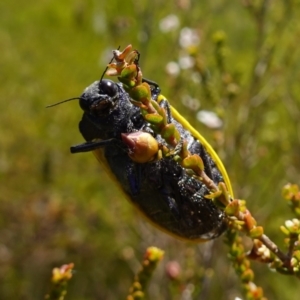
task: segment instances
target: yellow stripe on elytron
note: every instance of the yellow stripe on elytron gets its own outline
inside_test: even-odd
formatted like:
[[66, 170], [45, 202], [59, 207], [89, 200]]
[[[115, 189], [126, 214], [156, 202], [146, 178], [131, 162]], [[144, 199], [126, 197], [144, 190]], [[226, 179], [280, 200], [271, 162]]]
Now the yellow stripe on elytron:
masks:
[[[212, 147], [202, 135], [194, 128], [192, 126], [174, 107], [170, 105], [172, 115], [176, 121], [177, 121], [186, 129], [191, 132], [192, 135], [201, 142], [216, 164], [224, 179], [226, 186], [231, 197], [234, 197], [232, 188], [229, 177], [225, 168], [222, 162], [217, 154]], [[159, 104], [162, 100], [164, 100], [169, 101], [164, 96], [160, 94], [157, 100]]]

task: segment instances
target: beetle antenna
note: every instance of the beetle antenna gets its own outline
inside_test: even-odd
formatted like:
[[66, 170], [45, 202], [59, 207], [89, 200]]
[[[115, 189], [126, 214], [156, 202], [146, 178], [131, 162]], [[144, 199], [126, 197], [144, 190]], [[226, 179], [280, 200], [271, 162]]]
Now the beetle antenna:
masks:
[[137, 58], [134, 60], [134, 64], [137, 64], [135, 65], [139, 66], [140, 54], [141, 53], [137, 50], [135, 50], [137, 54]]
[[[105, 74], [108, 69], [108, 68], [107, 66], [102, 74], [102, 75], [100, 79], [99, 83], [101, 83], [103, 78]], [[110, 60], [109, 64], [111, 64], [114, 59], [114, 57]], [[116, 49], [119, 50], [120, 48], [120, 44], [119, 47]]]
[[79, 97], [73, 97], [75, 98], [70, 98], [56, 103], [49, 105], [46, 106], [46, 108], [49, 108], [54, 106], [59, 105], [63, 103], [68, 102], [74, 100], [79, 100], [83, 98]]

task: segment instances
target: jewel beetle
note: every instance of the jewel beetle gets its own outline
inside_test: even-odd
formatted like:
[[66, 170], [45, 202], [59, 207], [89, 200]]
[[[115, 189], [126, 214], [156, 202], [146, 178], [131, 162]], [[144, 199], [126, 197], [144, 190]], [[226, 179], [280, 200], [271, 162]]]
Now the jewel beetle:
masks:
[[218, 188], [218, 184], [225, 184], [229, 196], [233, 196], [231, 184], [226, 171], [220, 159], [205, 138], [188, 123], [169, 103], [161, 93], [158, 84], [143, 78], [138, 62], [139, 55], [130, 45], [121, 52], [117, 50], [113, 50], [114, 58], [108, 66], [107, 75], [118, 76], [119, 82], [101, 78], [87, 87], [79, 98], [79, 102], [83, 115], [78, 127], [86, 142], [71, 147], [71, 153], [86, 152], [92, 151], [101, 165], [111, 176], [121, 189], [126, 197], [150, 222], [163, 231], [181, 239], [199, 242], [207, 241], [217, 237], [225, 231], [227, 222], [223, 210], [218, 207], [213, 200], [222, 194]]

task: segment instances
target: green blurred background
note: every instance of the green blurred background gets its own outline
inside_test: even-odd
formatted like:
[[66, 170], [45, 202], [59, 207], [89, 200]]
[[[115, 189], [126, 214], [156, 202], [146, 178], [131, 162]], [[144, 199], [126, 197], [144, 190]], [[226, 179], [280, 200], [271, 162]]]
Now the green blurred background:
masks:
[[[177, 241], [145, 223], [117, 190], [91, 154], [70, 155], [69, 146], [84, 141], [77, 128], [82, 113], [76, 101], [48, 109], [44, 106], [72, 97], [80, 96], [84, 88], [100, 77], [111, 56], [111, 50], [131, 44], [141, 52], [141, 64], [144, 76], [159, 83], [163, 92], [174, 106], [201, 132], [220, 154], [231, 178], [236, 197], [247, 199], [249, 207], [270, 237], [282, 245], [283, 236], [277, 228], [292, 215], [281, 197], [281, 187], [288, 182], [300, 183], [300, 87], [299, 83], [300, 63], [299, 39], [300, 35], [300, 14], [299, 1], [225, 0], [221, 1], [163, 0], [143, 1], [50, 0], [32, 1], [1, 0], [0, 5], [0, 128], [0, 299], [42, 299], [48, 288], [52, 268], [68, 262], [75, 262], [75, 274], [69, 286], [67, 299], [124, 299], [145, 250], [150, 245], [159, 246], [166, 251], [164, 260], [155, 273], [148, 290], [148, 299], [233, 299], [241, 294], [238, 280], [228, 261], [222, 238], [210, 243], [198, 245]], [[270, 272], [266, 266], [253, 263], [256, 274], [256, 282], [263, 287], [268, 299], [297, 299], [300, 291], [298, 280]], [[222, 128], [210, 129], [196, 118], [198, 110], [214, 111], [224, 122]], [[180, 284], [173, 283], [165, 274], [170, 262], [179, 263], [182, 269]], [[227, 37], [224, 43], [217, 43], [225, 32]]]

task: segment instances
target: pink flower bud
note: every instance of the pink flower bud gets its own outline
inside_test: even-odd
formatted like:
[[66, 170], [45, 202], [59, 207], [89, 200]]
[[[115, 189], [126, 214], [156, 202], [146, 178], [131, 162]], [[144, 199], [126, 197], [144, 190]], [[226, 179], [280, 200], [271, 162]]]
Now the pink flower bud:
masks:
[[138, 163], [145, 163], [150, 161], [154, 159], [156, 154], [157, 154], [159, 147], [158, 148], [158, 143], [154, 137], [151, 134], [144, 132], [139, 131], [137, 132], [127, 134], [123, 133], [121, 135], [123, 142], [127, 145], [129, 149], [129, 153], [128, 154], [130, 158], [134, 161]]

